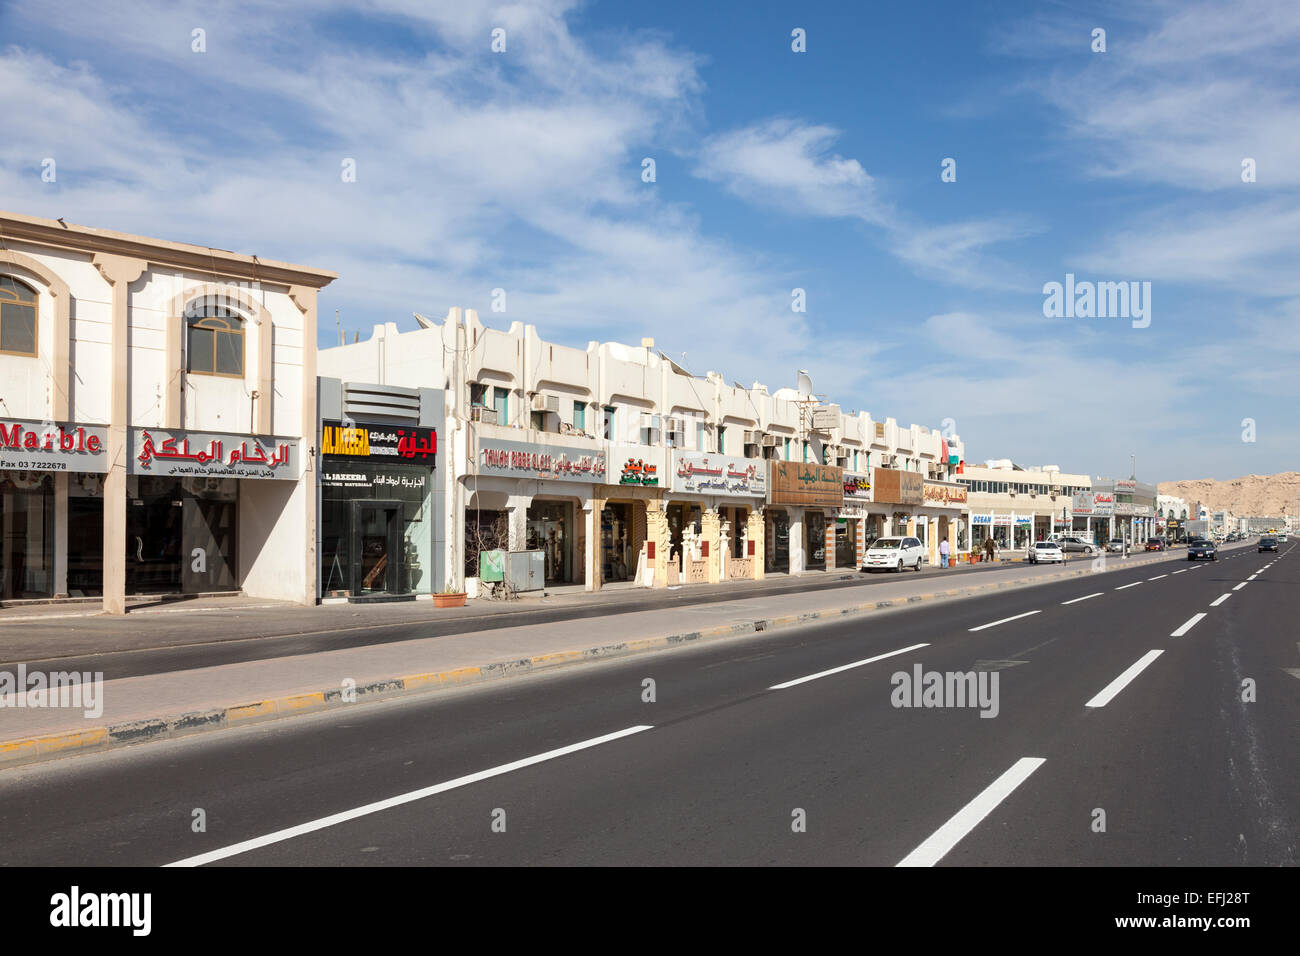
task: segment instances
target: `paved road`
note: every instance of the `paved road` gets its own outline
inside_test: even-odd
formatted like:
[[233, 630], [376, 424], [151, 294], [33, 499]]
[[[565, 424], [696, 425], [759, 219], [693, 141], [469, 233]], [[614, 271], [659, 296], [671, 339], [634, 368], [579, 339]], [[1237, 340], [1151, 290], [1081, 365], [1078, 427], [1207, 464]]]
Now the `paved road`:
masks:
[[[1170, 563], [915, 609], [869, 622], [843, 622], [575, 669], [518, 681], [5, 771], [0, 777], [0, 861], [6, 864], [453, 865], [498, 864], [1021, 864], [1294, 865], [1300, 852], [1300, 747], [1300, 652], [1292, 624], [1300, 610], [1300, 559], [1291, 545], [1278, 557], [1240, 550], [1215, 564]], [[895, 707], [892, 674], [925, 671], [998, 674], [997, 716], [985, 719], [972, 707]], [[191, 829], [196, 808], [206, 815], [206, 832]], [[1245, 680], [1254, 681], [1256, 701], [1241, 701]], [[643, 701], [646, 678], [655, 680], [655, 702]], [[799, 810], [806, 816], [806, 833], [791, 830]]]
[[[962, 586], [998, 578], [1052, 574], [1058, 565], [970, 564], [944, 570], [925, 568], [918, 574], [865, 573], [844, 569], [813, 576], [779, 577], [759, 583], [684, 587], [677, 590], [619, 590], [566, 597], [554, 604], [527, 599], [505, 605], [479, 601], [464, 609], [432, 610], [427, 604], [401, 603], [303, 608], [289, 605], [194, 609], [172, 608], [120, 618], [92, 616], [38, 620], [0, 617], [0, 670], [25, 663], [29, 669], [101, 671], [108, 680], [166, 673], [354, 647], [651, 610], [704, 605], [789, 593], [865, 588], [902, 581], [942, 580], [948, 586]], [[1091, 560], [1078, 554], [1070, 559], [1069, 566]]]

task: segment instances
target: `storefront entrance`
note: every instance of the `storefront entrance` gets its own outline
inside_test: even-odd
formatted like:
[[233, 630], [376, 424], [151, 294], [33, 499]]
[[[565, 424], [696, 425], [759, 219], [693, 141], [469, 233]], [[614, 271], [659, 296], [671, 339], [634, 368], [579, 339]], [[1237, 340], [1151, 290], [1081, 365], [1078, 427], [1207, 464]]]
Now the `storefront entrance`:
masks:
[[0, 472], [0, 599], [16, 599], [48, 597], [52, 596], [53, 556], [52, 518], [53, 480], [49, 474], [24, 471]]
[[572, 583], [572, 553], [573, 505], [567, 502], [535, 501], [527, 509], [527, 550], [542, 550], [544, 554], [545, 584]]
[[432, 590], [434, 560], [432, 532], [432, 471], [431, 467], [383, 465], [326, 459], [321, 476], [321, 514], [319, 571], [322, 597], [343, 596], [411, 595]]
[[858, 518], [839, 518], [836, 523], [835, 530], [835, 559], [837, 568], [851, 568], [856, 566], [857, 561], [856, 538], [857, 540]]
[[353, 540], [354, 554], [352, 564], [354, 579], [352, 593], [362, 595], [381, 593], [400, 593], [405, 590], [402, 585], [403, 555], [403, 507], [400, 501], [352, 501], [354, 535]]
[[768, 508], [765, 513], [766, 526], [765, 531], [765, 571], [769, 573], [776, 572], [790, 572], [790, 522], [789, 515], [785, 510]]
[[806, 568], [812, 570], [824, 570], [826, 566], [826, 521], [824, 513], [817, 511], [806, 511], [804, 516]]
[[633, 547], [633, 504], [621, 502], [608, 502], [602, 510], [600, 528], [601, 582], [618, 582], [630, 580], [636, 573], [637, 555]]
[[238, 481], [230, 478], [212, 478], [135, 476], [128, 477], [126, 583], [127, 594], [191, 593], [238, 590], [235, 562]]

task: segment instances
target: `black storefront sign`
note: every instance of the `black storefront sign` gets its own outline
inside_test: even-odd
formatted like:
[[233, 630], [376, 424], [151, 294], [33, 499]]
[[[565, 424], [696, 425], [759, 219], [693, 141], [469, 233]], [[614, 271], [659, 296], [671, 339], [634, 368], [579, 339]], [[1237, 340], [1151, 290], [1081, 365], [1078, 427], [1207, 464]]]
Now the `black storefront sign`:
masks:
[[436, 457], [437, 445], [437, 430], [406, 425], [384, 425], [357, 423], [347, 425], [339, 421], [323, 421], [322, 426], [321, 453], [328, 459], [344, 459], [434, 466]]

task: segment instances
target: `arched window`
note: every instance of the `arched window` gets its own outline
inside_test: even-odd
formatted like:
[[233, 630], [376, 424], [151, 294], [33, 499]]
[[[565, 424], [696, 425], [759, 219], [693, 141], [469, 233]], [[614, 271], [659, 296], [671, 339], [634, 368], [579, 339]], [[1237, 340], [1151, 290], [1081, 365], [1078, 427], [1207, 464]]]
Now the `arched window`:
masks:
[[244, 322], [239, 314], [210, 297], [192, 302], [185, 313], [187, 329], [187, 371], [191, 373], [238, 377], [244, 377]]
[[23, 283], [7, 275], [0, 275], [0, 353], [30, 356], [37, 355], [37, 296], [35, 291]]

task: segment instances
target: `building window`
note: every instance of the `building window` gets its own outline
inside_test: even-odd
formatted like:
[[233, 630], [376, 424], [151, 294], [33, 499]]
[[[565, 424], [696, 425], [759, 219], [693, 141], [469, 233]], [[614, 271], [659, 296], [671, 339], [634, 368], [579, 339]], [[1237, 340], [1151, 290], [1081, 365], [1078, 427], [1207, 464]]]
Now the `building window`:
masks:
[[705, 431], [706, 427], [703, 422], [697, 422], [696, 437], [696, 450], [702, 452], [708, 451], [705, 444]]
[[0, 353], [33, 356], [37, 355], [37, 299], [35, 291], [23, 283], [9, 276], [0, 275]]
[[245, 341], [243, 320], [237, 313], [226, 307], [200, 301], [192, 304], [186, 311], [187, 335], [187, 371], [191, 373], [236, 377], [244, 377], [244, 347]]
[[488, 386], [480, 383], [470, 383], [470, 402], [472, 407], [487, 407], [488, 401]]
[[603, 406], [603, 438], [606, 440], [614, 440], [615, 426], [616, 408], [611, 406]]
[[575, 401], [573, 407], [573, 426], [577, 429], [585, 432], [586, 407], [585, 404], [579, 401]]
[[718, 454], [726, 454], [725, 438], [726, 432], [726, 426], [718, 426]]
[[494, 387], [494, 406], [497, 412], [498, 419], [497, 424], [504, 426], [509, 424], [509, 419], [508, 415], [509, 409], [509, 390], [501, 387]]
[[791, 461], [790, 454], [791, 439], [786, 436], [783, 440], [784, 460]]

